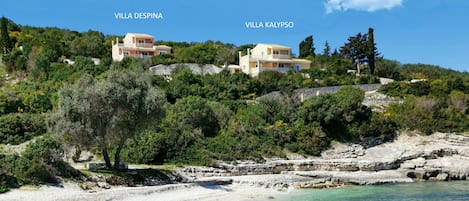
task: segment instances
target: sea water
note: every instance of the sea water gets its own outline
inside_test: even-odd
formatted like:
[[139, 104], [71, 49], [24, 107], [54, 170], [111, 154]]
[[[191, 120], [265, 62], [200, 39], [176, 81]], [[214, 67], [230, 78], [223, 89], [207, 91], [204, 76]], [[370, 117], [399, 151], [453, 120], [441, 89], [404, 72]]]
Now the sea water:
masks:
[[349, 186], [338, 188], [326, 189], [296, 190], [276, 200], [285, 201], [365, 201], [469, 201], [469, 182], [465, 181], [459, 181], [457, 182], [421, 182], [401, 184], [395, 184], [371, 186]]

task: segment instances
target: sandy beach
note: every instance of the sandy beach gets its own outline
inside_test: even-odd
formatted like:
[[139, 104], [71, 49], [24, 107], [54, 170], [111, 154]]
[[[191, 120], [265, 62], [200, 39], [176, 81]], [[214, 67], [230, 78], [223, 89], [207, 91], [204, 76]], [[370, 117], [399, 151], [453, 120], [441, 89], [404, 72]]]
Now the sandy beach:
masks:
[[0, 200], [5, 201], [22, 201], [26, 200], [45, 201], [79, 201], [86, 200], [103, 201], [107, 200], [118, 201], [152, 201], [156, 200], [167, 201], [220, 201], [224, 200], [237, 201], [259, 201], [275, 199], [276, 196], [287, 194], [287, 192], [282, 192], [272, 189], [239, 184], [223, 185], [224, 186], [215, 185], [203, 186], [195, 184], [179, 184], [148, 187], [114, 187], [111, 189], [94, 192], [83, 191], [77, 184], [69, 183], [65, 183], [63, 187], [43, 186], [39, 188], [26, 187], [19, 189], [14, 189], [4, 194], [0, 194]]

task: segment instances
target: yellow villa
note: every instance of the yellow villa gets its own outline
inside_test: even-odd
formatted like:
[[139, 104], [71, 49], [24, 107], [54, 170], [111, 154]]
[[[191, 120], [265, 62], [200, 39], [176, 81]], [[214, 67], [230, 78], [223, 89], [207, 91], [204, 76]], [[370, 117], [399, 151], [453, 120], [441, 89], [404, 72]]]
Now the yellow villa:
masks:
[[112, 42], [112, 57], [114, 61], [122, 61], [126, 57], [132, 56], [133, 57], [144, 58], [148, 58], [159, 55], [167, 54], [171, 53], [171, 47], [163, 45], [154, 45], [154, 37], [150, 35], [146, 34], [136, 33], [127, 33], [123, 40], [123, 43], [120, 43], [118, 38]]
[[239, 51], [239, 66], [241, 71], [254, 77], [258, 76], [259, 72], [266, 71], [273, 71], [286, 72], [292, 70], [299, 71], [303, 69], [310, 69], [311, 61], [303, 59], [292, 58], [291, 54], [292, 54], [290, 47], [274, 44], [259, 44], [251, 50], [252, 49], [247, 50], [248, 54], [243, 56]]

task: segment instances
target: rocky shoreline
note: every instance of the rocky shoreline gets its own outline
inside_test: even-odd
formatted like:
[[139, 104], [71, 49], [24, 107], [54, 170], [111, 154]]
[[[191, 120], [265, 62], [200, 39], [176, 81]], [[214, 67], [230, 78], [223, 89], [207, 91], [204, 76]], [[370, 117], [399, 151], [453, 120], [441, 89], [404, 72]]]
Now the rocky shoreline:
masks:
[[241, 161], [230, 163], [220, 162], [217, 167], [185, 167], [177, 170], [178, 174], [182, 176], [186, 182], [227, 184], [233, 183], [253, 185], [259, 187], [273, 188], [279, 190], [284, 191], [290, 188], [300, 189], [307, 188], [323, 188], [336, 187], [344, 185], [370, 185], [390, 183], [398, 183], [420, 181], [440, 181], [463, 180], [469, 179], [469, 137], [462, 135], [443, 133], [438, 133], [428, 136], [419, 135], [414, 133], [407, 133], [398, 135], [396, 140], [369, 148], [356, 144], [337, 144], [331, 149], [323, 153], [321, 157], [302, 158], [301, 156], [290, 157], [290, 159], [271, 159], [263, 162]]
[[63, 187], [42, 186], [35, 190], [20, 188], [4, 194], [0, 194], [0, 199], [13, 201], [30, 199], [41, 200], [73, 201], [84, 200], [166, 200], [171, 201], [198, 200], [202, 201], [225, 200], [243, 201], [248, 200], [267, 200], [286, 193], [294, 189], [333, 188], [348, 185], [373, 185], [391, 183], [407, 183], [419, 181], [438, 181], [469, 180], [469, 138], [464, 135], [438, 133], [428, 136], [409, 133], [401, 134], [394, 141], [367, 148], [357, 144], [335, 144], [330, 150], [326, 151], [319, 157], [305, 158], [299, 155], [289, 155], [287, 159], [268, 159], [259, 162], [249, 161], [221, 162], [215, 167], [188, 166], [179, 168], [167, 175], [165, 180], [151, 181], [147, 178], [140, 183], [130, 182], [119, 177], [109, 176], [98, 176], [90, 177], [88, 181], [79, 184], [73, 182], [64, 183]]

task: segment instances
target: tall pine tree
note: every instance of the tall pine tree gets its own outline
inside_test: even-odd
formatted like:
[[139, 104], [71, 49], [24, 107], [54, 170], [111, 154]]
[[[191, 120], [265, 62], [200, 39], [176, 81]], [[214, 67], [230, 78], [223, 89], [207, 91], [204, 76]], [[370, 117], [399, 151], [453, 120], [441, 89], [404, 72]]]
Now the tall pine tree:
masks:
[[4, 17], [1, 18], [0, 27], [0, 49], [2, 52], [2, 54], [6, 54], [10, 52], [12, 48], [11, 45], [11, 43], [8, 32], [8, 19]]
[[315, 56], [314, 40], [312, 35], [311, 35], [307, 37], [302, 41], [300, 42], [299, 46], [300, 52], [299, 57], [301, 58], [305, 58], [309, 56]]
[[341, 47], [340, 50], [341, 55], [352, 60], [355, 64], [362, 64], [366, 62], [367, 62], [367, 34], [363, 35], [362, 33], [359, 33], [355, 36], [349, 37], [348, 42]]
[[323, 56], [330, 56], [330, 46], [327, 40], [325, 43], [325, 46], [323, 52]]

